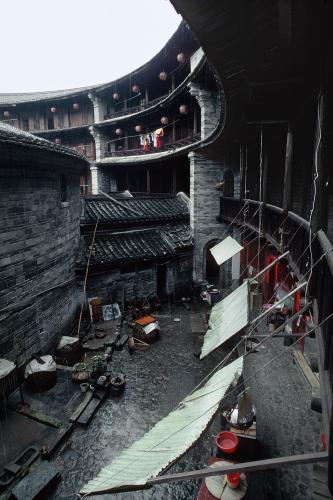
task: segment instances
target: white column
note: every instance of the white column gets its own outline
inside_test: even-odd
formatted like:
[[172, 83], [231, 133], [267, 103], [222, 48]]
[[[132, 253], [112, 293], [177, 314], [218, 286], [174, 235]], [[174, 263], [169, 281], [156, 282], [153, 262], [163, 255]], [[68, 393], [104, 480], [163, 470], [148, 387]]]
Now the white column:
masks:
[[94, 195], [98, 194], [98, 167], [95, 165], [91, 165], [90, 168], [91, 172], [91, 176], [92, 194]]

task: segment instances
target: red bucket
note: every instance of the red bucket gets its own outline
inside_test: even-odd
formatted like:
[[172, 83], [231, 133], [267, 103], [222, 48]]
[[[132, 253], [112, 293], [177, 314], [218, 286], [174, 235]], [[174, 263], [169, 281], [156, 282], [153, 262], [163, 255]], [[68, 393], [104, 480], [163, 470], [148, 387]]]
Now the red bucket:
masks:
[[236, 435], [234, 433], [226, 431], [223, 431], [218, 434], [216, 438], [216, 444], [219, 450], [225, 453], [230, 454], [234, 453], [236, 451], [238, 444], [238, 439]]

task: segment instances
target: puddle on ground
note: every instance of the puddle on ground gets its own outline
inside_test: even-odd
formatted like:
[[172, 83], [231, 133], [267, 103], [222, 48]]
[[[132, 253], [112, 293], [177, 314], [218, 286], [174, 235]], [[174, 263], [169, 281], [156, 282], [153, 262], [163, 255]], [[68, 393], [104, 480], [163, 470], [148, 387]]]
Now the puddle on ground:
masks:
[[[127, 384], [124, 394], [117, 399], [108, 398], [96, 414], [87, 428], [76, 428], [61, 452], [56, 455], [54, 460], [62, 468], [62, 480], [52, 499], [57, 500], [74, 498], [84, 484], [98, 473], [104, 466], [152, 428], [154, 424], [167, 415], [211, 370], [219, 362], [223, 355], [222, 349], [215, 351], [202, 362], [192, 353], [200, 351], [203, 336], [191, 333], [190, 314], [182, 306], [171, 309], [171, 314], [164, 310], [159, 316], [162, 337], [146, 351], [134, 353], [131, 357], [126, 347], [123, 351], [114, 353], [110, 366], [111, 370], [124, 372], [127, 377]], [[149, 499], [160, 500], [176, 500], [195, 499], [199, 486], [198, 482], [185, 482], [160, 485], [148, 490], [90, 497], [96, 499], [145, 500]], [[215, 421], [195, 447], [186, 454], [170, 471], [177, 472], [199, 468], [205, 465], [210, 455], [214, 441], [213, 437], [218, 431], [218, 425]], [[180, 322], [173, 322], [174, 317], [181, 318]]]

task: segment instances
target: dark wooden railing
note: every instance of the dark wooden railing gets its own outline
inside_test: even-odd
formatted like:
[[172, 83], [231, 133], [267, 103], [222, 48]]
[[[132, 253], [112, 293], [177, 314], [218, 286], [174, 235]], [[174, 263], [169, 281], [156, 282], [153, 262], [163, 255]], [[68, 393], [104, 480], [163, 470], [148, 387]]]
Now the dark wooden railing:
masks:
[[105, 151], [105, 157], [118, 157], [129, 156], [146, 155], [160, 153], [166, 151], [172, 151], [195, 143], [200, 141], [201, 137], [200, 133], [181, 139], [170, 142], [164, 142], [160, 148], [156, 148], [152, 147], [149, 151], [144, 151], [143, 147], [139, 148], [129, 149], [124, 149], [113, 151]]
[[[142, 102], [133, 106], [129, 106], [130, 99], [117, 103], [115, 103], [116, 110], [114, 112], [110, 113], [104, 115], [104, 120], [112, 119], [117, 117], [130, 115], [152, 107], [159, 103], [166, 98], [175, 91], [179, 90], [186, 82], [190, 74], [189, 61], [177, 67], [173, 72], [168, 73], [168, 77], [169, 81], [172, 77], [172, 73], [174, 79], [173, 86], [167, 93], [147, 102]], [[141, 99], [142, 101], [145, 97], [142, 92], [136, 96], [132, 97], [133, 101], [137, 102]]]
[[156, 99], [133, 106], [126, 109], [123, 108], [114, 112], [107, 114], [104, 115], [104, 120], [108, 120], [114, 118], [122, 116], [125, 116], [136, 113], [149, 108], [157, 104], [168, 96], [170, 94], [164, 94]]
[[[259, 213], [261, 209], [261, 235], [281, 252], [289, 250], [291, 259], [290, 263], [296, 275], [300, 279], [304, 277], [309, 280], [311, 265], [310, 239], [311, 245], [313, 266], [309, 286], [309, 292], [313, 299], [313, 308], [315, 324], [320, 325], [316, 329], [316, 335], [318, 350], [318, 361], [321, 387], [323, 424], [326, 435], [326, 441], [330, 448], [330, 470], [333, 471], [333, 451], [332, 447], [333, 429], [332, 411], [333, 369], [333, 318], [323, 321], [333, 313], [333, 254], [332, 245], [322, 229], [316, 234], [311, 234], [309, 222], [291, 211], [284, 212], [282, 208], [252, 200], [242, 200], [231, 198], [221, 197], [219, 220], [224, 220], [245, 228], [249, 227], [258, 232]], [[330, 475], [331, 490], [333, 479]]]

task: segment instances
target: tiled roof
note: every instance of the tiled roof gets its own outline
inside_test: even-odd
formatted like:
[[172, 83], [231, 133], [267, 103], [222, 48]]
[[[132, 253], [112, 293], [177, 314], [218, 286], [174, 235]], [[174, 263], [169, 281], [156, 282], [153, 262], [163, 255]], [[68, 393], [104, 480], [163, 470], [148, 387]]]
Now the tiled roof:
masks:
[[44, 150], [56, 153], [64, 154], [69, 156], [78, 158], [87, 162], [86, 158], [79, 153], [74, 149], [59, 145], [42, 138], [40, 138], [34, 135], [11, 126], [0, 121], [0, 144], [10, 144], [14, 145], [19, 146], [29, 147], [37, 149]]
[[96, 86], [91, 86], [68, 89], [61, 90], [47, 91], [38, 92], [22, 93], [0, 93], [0, 105], [9, 105], [32, 102], [36, 101], [40, 101], [72, 96], [85, 92], [98, 89], [102, 85], [94, 85]]
[[100, 223], [111, 225], [118, 225], [122, 223], [135, 222], [157, 221], [166, 222], [180, 220], [189, 220], [189, 200], [182, 192], [176, 196], [159, 198], [125, 198], [120, 200], [112, 201], [106, 198], [93, 199], [85, 198], [85, 218], [83, 223], [88, 224], [95, 223], [98, 217]]
[[[193, 247], [193, 239], [189, 225], [184, 224], [175, 226], [166, 226], [153, 229], [137, 230], [113, 233], [106, 235], [97, 235], [95, 241], [90, 262], [90, 267], [143, 261], [148, 260], [156, 260], [165, 257], [175, 256], [177, 251], [188, 248]], [[90, 234], [89, 236], [81, 236], [81, 244], [78, 268], [85, 268], [89, 253], [92, 238]]]

